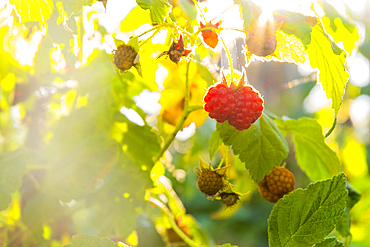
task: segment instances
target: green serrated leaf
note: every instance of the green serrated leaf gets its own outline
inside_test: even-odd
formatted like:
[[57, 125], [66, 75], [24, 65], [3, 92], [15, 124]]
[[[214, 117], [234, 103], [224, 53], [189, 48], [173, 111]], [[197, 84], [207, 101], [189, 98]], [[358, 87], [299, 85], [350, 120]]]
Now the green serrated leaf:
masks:
[[322, 242], [318, 244], [315, 244], [314, 247], [345, 247], [345, 246], [342, 242], [338, 241], [335, 237], [329, 237], [331, 238], [327, 238]]
[[306, 16], [302, 14], [298, 13], [294, 13], [289, 11], [283, 10], [274, 11], [274, 17], [277, 22], [281, 24], [280, 28], [284, 33], [289, 34], [293, 34], [299, 39], [300, 39], [305, 47], [311, 42], [311, 35], [312, 27], [317, 23], [317, 19], [313, 17]]
[[150, 13], [142, 7], [139, 6], [135, 6], [120, 24], [121, 33], [122, 32], [128, 32], [134, 30], [138, 28], [142, 25], [147, 23], [151, 23]]
[[15, 5], [15, 7], [16, 11], [20, 18], [20, 22], [22, 23], [30, 21], [35, 21], [43, 23], [45, 23], [47, 19], [49, 19], [54, 8], [54, 5], [52, 0], [11, 0], [10, 3]]
[[93, 2], [93, 0], [62, 0], [64, 1], [59, 1], [63, 3], [63, 8], [69, 19], [69, 16], [70, 18], [72, 14], [78, 14], [84, 6], [87, 6], [92, 4]]
[[216, 245], [216, 247], [239, 247], [236, 245], [232, 245], [229, 243], [221, 245]]
[[240, 160], [244, 163], [249, 172], [251, 177], [255, 182], [259, 182], [263, 177], [271, 172], [274, 166], [278, 166], [281, 165], [282, 160], [286, 158], [289, 152], [289, 148], [285, 139], [273, 120], [266, 115], [264, 113], [259, 120], [253, 124], [249, 129], [242, 131], [237, 130], [226, 122], [221, 124], [217, 122], [217, 129], [221, 138], [226, 145], [231, 145], [235, 155], [239, 155]]
[[222, 143], [222, 139], [221, 139], [218, 131], [216, 129], [211, 135], [209, 142], [209, 156], [211, 161], [218, 150], [220, 146]]
[[346, 205], [347, 192], [346, 187], [346, 183], [342, 172], [331, 179], [324, 180], [311, 184], [305, 189], [298, 189], [285, 196], [276, 203], [268, 220], [268, 225], [269, 247], [278, 247], [282, 246], [289, 247], [294, 247], [298, 246], [303, 247], [309, 247], [315, 244], [322, 242], [327, 235], [333, 230], [336, 223], [343, 213]]
[[162, 23], [167, 18], [172, 7], [167, 0], [136, 0], [137, 4], [142, 8], [146, 10], [149, 9], [151, 14], [151, 19], [153, 24]]
[[298, 120], [288, 120], [284, 121], [280, 120], [276, 120], [277, 125], [283, 130], [293, 134], [293, 142], [295, 143], [295, 147], [297, 162], [301, 169], [305, 171], [309, 178], [313, 181], [329, 178], [341, 171], [340, 162], [335, 152], [325, 143], [325, 139], [322, 132], [322, 126], [314, 119], [302, 118]]
[[340, 236], [346, 237], [351, 235], [350, 229], [351, 223], [350, 211], [355, 204], [360, 200], [361, 195], [348, 183], [347, 184], [348, 195], [347, 200], [347, 205], [344, 213], [340, 220], [338, 222], [336, 226], [336, 230], [342, 235]]
[[114, 242], [111, 240], [107, 238], [99, 238], [98, 236], [92, 235], [83, 234], [80, 234], [72, 236], [72, 242], [71, 246], [74, 247], [117, 247], [118, 245]]
[[24, 149], [18, 149], [13, 151], [2, 153], [0, 156], [0, 211], [5, 210], [8, 206], [12, 199], [11, 194], [17, 191], [21, 185], [22, 181], [22, 178], [27, 171], [26, 166], [26, 162], [25, 158], [26, 152]]
[[345, 62], [346, 54], [344, 51], [339, 55], [337, 55], [333, 52], [330, 39], [326, 35], [322, 27], [318, 24], [312, 29], [311, 38], [311, 42], [308, 46], [308, 56], [310, 63], [311, 67], [319, 70], [318, 77], [317, 81], [322, 83], [323, 88], [326, 92], [327, 99], [332, 99], [332, 107], [335, 111], [335, 114], [337, 114], [339, 110], [347, 81], [348, 81], [349, 75], [345, 68]]

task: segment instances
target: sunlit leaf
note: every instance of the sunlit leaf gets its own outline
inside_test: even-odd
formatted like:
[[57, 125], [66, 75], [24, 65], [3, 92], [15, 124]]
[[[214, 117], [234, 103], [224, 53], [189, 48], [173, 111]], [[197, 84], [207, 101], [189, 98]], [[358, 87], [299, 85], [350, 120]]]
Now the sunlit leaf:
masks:
[[321, 125], [316, 120], [307, 118], [302, 118], [298, 120], [288, 120], [284, 121], [280, 120], [276, 120], [277, 125], [283, 130], [293, 134], [293, 141], [295, 144], [295, 151], [298, 165], [304, 170], [311, 180], [315, 181], [331, 177], [335, 174], [339, 173], [341, 170], [340, 162], [336, 154], [325, 142]]
[[128, 32], [134, 30], [138, 28], [142, 25], [147, 23], [151, 23], [150, 13], [141, 7], [139, 6], [135, 6], [120, 24], [120, 28], [121, 32]]
[[331, 45], [330, 39], [327, 37], [322, 28], [318, 23], [313, 29], [311, 36], [311, 42], [308, 46], [308, 56], [310, 63], [311, 67], [319, 70], [318, 77], [318, 82], [321, 82], [323, 88], [326, 92], [327, 98], [332, 100], [332, 107], [335, 111], [335, 114], [337, 114], [341, 104], [344, 91], [349, 75], [345, 68], [345, 61], [346, 55], [344, 51], [339, 55], [334, 54]]
[[333, 230], [336, 223], [343, 213], [346, 205], [347, 192], [346, 187], [346, 183], [342, 172], [332, 178], [311, 184], [305, 189], [297, 189], [285, 196], [276, 203], [268, 221], [269, 246], [278, 247], [282, 246], [291, 247], [299, 246], [302, 247], [309, 247], [315, 244], [322, 242], [327, 235]]
[[172, 7], [167, 0], [136, 0], [137, 4], [142, 8], [146, 10], [149, 9], [151, 14], [151, 19], [153, 23], [162, 23], [167, 18], [170, 11]]
[[86, 6], [93, 4], [93, 0], [64, 0], [62, 1], [64, 10], [68, 17], [71, 17], [72, 13], [73, 14], [77, 15], [85, 5]]
[[274, 166], [279, 166], [284, 158], [286, 158], [289, 152], [288, 144], [280, 131], [277, 127], [273, 120], [264, 114], [263, 114], [260, 119], [255, 122], [248, 130], [239, 131], [225, 122], [221, 124], [217, 122], [217, 129], [225, 145], [230, 145], [235, 155], [239, 155], [240, 160], [245, 163], [245, 166], [248, 170], [251, 177], [255, 182], [259, 182], [263, 177], [271, 172]]
[[11, 4], [14, 4], [18, 15], [20, 16], [20, 21], [21, 23], [29, 21], [35, 21], [45, 23], [47, 19], [49, 19], [54, 8], [54, 5], [52, 0], [10, 0]]
[[[302, 43], [298, 38], [293, 35], [288, 35], [281, 31], [277, 31], [276, 34], [277, 42], [277, 46], [275, 51], [271, 57], [274, 61], [276, 60], [282, 62], [296, 63], [296, 64], [300, 63], [304, 63], [305, 59], [305, 51], [304, 47]], [[268, 57], [267, 60], [269, 60]]]
[[301, 40], [305, 48], [311, 41], [311, 35], [312, 27], [317, 23], [317, 19], [313, 17], [302, 15], [304, 14], [296, 13], [284, 10], [279, 10], [274, 12], [274, 17], [277, 22], [280, 26], [280, 30], [287, 34], [294, 34], [297, 38]]
[[332, 37], [335, 42], [339, 42], [343, 44], [344, 49], [348, 52], [349, 56], [351, 56], [352, 52], [356, 45], [356, 42], [358, 42], [360, 37], [356, 27], [355, 23], [350, 21], [349, 18], [345, 18], [339, 14], [337, 10], [330, 4], [323, 2], [324, 11], [326, 15], [323, 17], [321, 19], [327, 33]]
[[22, 178], [27, 171], [26, 166], [26, 158], [25, 160], [26, 151], [23, 149], [19, 149], [9, 152], [5, 152], [0, 155], [0, 211], [1, 211], [7, 208], [12, 199], [11, 194], [15, 192], [21, 185], [22, 181]]
[[292, 34], [287, 34], [280, 30], [278, 30], [275, 35], [276, 37], [277, 45], [275, 50], [272, 54], [265, 57], [261, 56], [256, 56], [249, 52], [246, 53], [246, 58], [247, 64], [255, 60], [264, 61], [273, 61], [293, 63], [297, 64], [300, 63], [304, 63], [305, 59], [305, 49], [302, 41]]

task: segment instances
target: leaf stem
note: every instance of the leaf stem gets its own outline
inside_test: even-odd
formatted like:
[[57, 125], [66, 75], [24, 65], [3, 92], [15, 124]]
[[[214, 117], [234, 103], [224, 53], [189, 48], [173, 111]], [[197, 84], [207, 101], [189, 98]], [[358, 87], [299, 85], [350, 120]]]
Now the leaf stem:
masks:
[[163, 27], [168, 26], [174, 26], [174, 24], [172, 23], [164, 23], [159, 25], [158, 25], [140, 34], [136, 36], [138, 38], [148, 33]]
[[139, 44], [139, 47], [143, 46], [146, 42], [154, 37], [160, 30], [161, 29], [156, 29], [158, 30], [154, 30], [156, 31], [149, 37], [145, 40]]
[[186, 72], [185, 77], [186, 75], [185, 86], [185, 100], [184, 111], [188, 109], [190, 98], [190, 94], [189, 79], [189, 75], [190, 61], [187, 62]]
[[327, 138], [332, 133], [336, 126], [337, 122], [337, 117], [336, 115], [333, 123], [331, 127], [327, 133], [325, 134], [325, 138]]
[[173, 229], [188, 245], [192, 247], [196, 247], [200, 245], [196, 243], [191, 239], [179, 228], [172, 215], [170, 211], [162, 202], [157, 199], [150, 196], [148, 199], [148, 200], [161, 209], [167, 216]]
[[196, 5], [199, 10], [202, 17], [205, 22], [206, 25], [207, 21], [204, 14], [202, 9], [200, 7], [197, 1], [198, 0], [193, 0], [194, 4]]
[[155, 164], [163, 155], [175, 138], [177, 134], [182, 128], [187, 118], [191, 112], [198, 110], [203, 109], [203, 106], [197, 105], [189, 106], [190, 96], [189, 77], [189, 73], [190, 61], [188, 61], [187, 65], [186, 72], [185, 91], [186, 89], [185, 96], [185, 100], [184, 109], [182, 114], [176, 125], [175, 129], [167, 138], [164, 145], [157, 156], [154, 160]]
[[226, 52], [229, 62], [230, 72], [230, 84], [232, 83], [233, 79], [233, 67], [231, 55], [228, 48], [227, 47], [225, 42], [224, 41], [224, 40], [221, 35], [220, 31], [218, 31], [218, 34], [224, 46], [224, 48]]

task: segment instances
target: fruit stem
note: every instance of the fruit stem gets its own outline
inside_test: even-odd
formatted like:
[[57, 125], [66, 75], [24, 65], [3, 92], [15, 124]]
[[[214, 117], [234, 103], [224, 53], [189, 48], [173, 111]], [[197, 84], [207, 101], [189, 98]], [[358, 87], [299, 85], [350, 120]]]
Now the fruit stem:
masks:
[[175, 138], [177, 134], [182, 128], [187, 118], [191, 112], [198, 110], [203, 109], [203, 106], [197, 105], [189, 106], [190, 97], [189, 78], [189, 73], [190, 61], [188, 61], [187, 66], [186, 74], [185, 89], [186, 90], [185, 95], [185, 100], [184, 109], [182, 114], [179, 120], [176, 125], [175, 129], [167, 138], [164, 145], [161, 149], [158, 155], [154, 160], [155, 164], [163, 155]]
[[138, 35], [135, 37], [139, 37], [138, 38], [148, 33], [163, 27], [170, 26], [170, 27], [174, 27], [174, 24], [172, 23], [164, 23], [159, 25], [158, 25]]
[[143, 46], [146, 42], [154, 37], [160, 30], [158, 29], [156, 30], [155, 31], [149, 38], [148, 38], [139, 44], [139, 47]]
[[233, 66], [231, 56], [229, 50], [226, 45], [226, 44], [223, 39], [221, 35], [220, 31], [218, 31], [218, 34], [224, 46], [224, 48], [228, 57], [230, 70], [230, 86], [233, 80]]
[[206, 25], [207, 23], [207, 21], [204, 14], [202, 9], [200, 7], [197, 1], [198, 0], [193, 0], [194, 4], [196, 5], [199, 10], [202, 17], [205, 22]]
[[200, 245], [196, 243], [187, 236], [178, 226], [173, 218], [173, 217], [170, 211], [162, 202], [157, 199], [150, 196], [148, 199], [148, 201], [149, 201], [158, 207], [167, 215], [172, 228], [188, 245], [192, 247], [196, 247]]
[[189, 78], [189, 73], [190, 63], [190, 59], [187, 63], [186, 72], [185, 77], [186, 75], [185, 86], [185, 92], [186, 90], [185, 96], [185, 100], [184, 111], [188, 109], [190, 99], [190, 95]]

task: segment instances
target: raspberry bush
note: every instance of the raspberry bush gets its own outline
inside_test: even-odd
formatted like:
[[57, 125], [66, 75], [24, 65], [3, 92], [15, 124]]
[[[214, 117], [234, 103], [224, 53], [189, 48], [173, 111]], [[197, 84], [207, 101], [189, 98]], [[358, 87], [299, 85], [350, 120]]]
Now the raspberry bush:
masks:
[[[370, 229], [367, 219], [370, 183], [367, 158], [369, 154], [369, 121], [366, 115], [369, 101], [368, 80], [359, 75], [366, 75], [369, 53], [367, 37], [359, 26], [369, 28], [364, 15], [340, 12], [326, 1], [292, 1], [288, 7], [285, 1], [227, 0], [188, 1], [148, 0], [107, 1], [7, 0], [0, 4], [0, 246], [65, 246], [69, 247], [100, 246], [278, 246], [363, 246], [370, 242], [365, 232]], [[320, 95], [325, 95], [329, 102], [320, 99]]]

